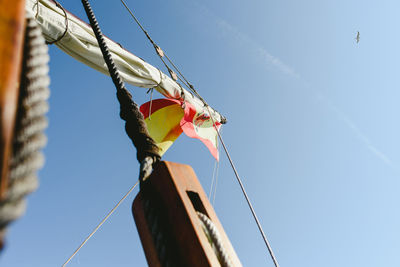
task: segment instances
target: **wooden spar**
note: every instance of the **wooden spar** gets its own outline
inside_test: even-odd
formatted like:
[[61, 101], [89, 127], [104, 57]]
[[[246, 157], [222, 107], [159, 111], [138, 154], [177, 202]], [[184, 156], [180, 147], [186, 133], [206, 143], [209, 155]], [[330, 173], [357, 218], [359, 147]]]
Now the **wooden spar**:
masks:
[[162, 266], [222, 266], [208, 238], [205, 233], [197, 212], [203, 213], [211, 220], [218, 230], [221, 240], [232, 266], [242, 266], [228, 238], [194, 172], [190, 166], [171, 162], [161, 162], [155, 169], [150, 177], [141, 184], [141, 190], [133, 202], [132, 211], [141, 240], [149, 267]]
[[8, 172], [9, 158], [11, 154], [12, 146], [12, 140], [16, 114], [19, 88], [19, 83], [21, 67], [23, 44], [25, 25], [25, 0], [0, 0], [0, 136], [0, 199], [4, 198], [8, 185]]

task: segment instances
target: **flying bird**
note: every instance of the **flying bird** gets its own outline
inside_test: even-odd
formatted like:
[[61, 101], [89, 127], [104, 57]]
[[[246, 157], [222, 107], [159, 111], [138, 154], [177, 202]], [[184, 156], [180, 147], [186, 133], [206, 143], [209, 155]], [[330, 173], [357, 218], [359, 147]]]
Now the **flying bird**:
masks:
[[360, 34], [358, 30], [357, 33], [356, 38], [355, 38], [357, 43], [359, 43], [360, 39]]

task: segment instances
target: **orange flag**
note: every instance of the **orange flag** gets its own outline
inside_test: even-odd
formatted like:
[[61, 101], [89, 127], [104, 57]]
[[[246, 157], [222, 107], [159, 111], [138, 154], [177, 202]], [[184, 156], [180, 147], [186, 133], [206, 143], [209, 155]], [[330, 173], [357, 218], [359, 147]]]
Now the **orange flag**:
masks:
[[156, 142], [160, 150], [161, 155], [165, 153], [166, 151], [179, 136], [183, 131], [188, 137], [200, 139], [206, 146], [214, 157], [219, 161], [218, 146], [218, 140], [217, 129], [219, 130], [221, 126], [220, 122], [215, 121], [215, 126], [208, 112], [196, 110], [195, 106], [187, 102], [184, 103], [181, 101], [173, 99], [157, 99], [150, 102], [145, 103], [140, 107], [140, 111], [143, 113], [150, 135]]

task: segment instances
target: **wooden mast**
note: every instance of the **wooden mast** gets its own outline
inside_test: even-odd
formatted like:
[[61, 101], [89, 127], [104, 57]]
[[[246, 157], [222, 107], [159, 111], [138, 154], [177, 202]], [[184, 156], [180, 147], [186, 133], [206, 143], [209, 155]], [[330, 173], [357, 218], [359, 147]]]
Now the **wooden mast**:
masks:
[[[12, 151], [12, 146], [14, 129], [17, 107], [19, 91], [19, 86], [21, 67], [25, 26], [25, 0], [0, 0], [0, 200], [4, 198], [6, 194], [8, 186], [8, 178], [9, 161]], [[0, 235], [0, 251], [3, 247], [3, 232]]]
[[0, 199], [4, 198], [8, 185], [8, 172], [9, 158], [11, 154], [13, 134], [17, 107], [22, 56], [25, 25], [25, 0], [0, 0], [0, 174]]

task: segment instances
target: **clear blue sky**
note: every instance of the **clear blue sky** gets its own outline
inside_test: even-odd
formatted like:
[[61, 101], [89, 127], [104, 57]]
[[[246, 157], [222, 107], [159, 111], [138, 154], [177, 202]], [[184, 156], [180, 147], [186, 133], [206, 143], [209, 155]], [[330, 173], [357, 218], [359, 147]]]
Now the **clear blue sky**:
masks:
[[[223, 135], [263, 226], [281, 266], [322, 267], [353, 267], [400, 266], [400, 193], [399, 85], [400, 43], [398, 1], [311, 1], [270, 1], [260, 0], [240, 1], [128, 0], [128, 4], [157, 42], [184, 72], [207, 101], [228, 118]], [[138, 167], [136, 152], [124, 132], [123, 122], [119, 118], [114, 86], [109, 78], [83, 65], [51, 45], [51, 91], [46, 165], [40, 172], [40, 189], [29, 197], [27, 214], [9, 228], [7, 249], [0, 258], [0, 265], [8, 267], [60, 266], [137, 179]], [[273, 266], [225, 156], [221, 154], [221, 163], [215, 208], [236, 251], [244, 266]], [[68, 266], [147, 266], [130, 209], [136, 190], [80, 252]], [[91, 1], [104, 33], [153, 65], [162, 67], [152, 48], [119, 2], [115, 1]], [[214, 160], [200, 141], [181, 136], [165, 155], [164, 159], [189, 164], [194, 168], [207, 193], [210, 187]], [[77, 1], [60, 1], [66, 9], [86, 20], [81, 3]], [[129, 86], [136, 101], [142, 103], [150, 99], [143, 89]], [[360, 44], [354, 43], [357, 30], [361, 35]]]

